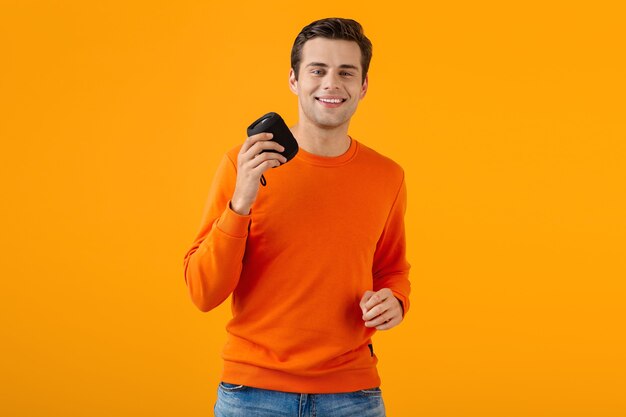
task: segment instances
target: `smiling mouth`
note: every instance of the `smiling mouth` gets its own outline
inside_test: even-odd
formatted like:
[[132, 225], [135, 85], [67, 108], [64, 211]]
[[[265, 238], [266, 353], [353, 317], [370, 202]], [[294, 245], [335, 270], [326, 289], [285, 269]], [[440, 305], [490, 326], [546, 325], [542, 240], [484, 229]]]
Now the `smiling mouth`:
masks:
[[332, 104], [339, 104], [344, 102], [348, 99], [328, 99], [315, 97], [317, 98], [315, 99], [323, 103]]

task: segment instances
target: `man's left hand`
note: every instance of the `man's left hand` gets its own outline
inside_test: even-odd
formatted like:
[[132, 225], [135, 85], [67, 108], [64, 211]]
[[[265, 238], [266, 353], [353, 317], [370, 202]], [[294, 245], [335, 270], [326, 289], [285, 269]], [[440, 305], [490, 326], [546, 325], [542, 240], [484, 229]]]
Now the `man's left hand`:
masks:
[[363, 312], [362, 318], [365, 322], [365, 327], [376, 327], [377, 330], [387, 330], [392, 328], [399, 324], [403, 319], [403, 309], [399, 300], [393, 294], [389, 288], [384, 288], [376, 292], [370, 291], [365, 292], [360, 302], [360, 306]]

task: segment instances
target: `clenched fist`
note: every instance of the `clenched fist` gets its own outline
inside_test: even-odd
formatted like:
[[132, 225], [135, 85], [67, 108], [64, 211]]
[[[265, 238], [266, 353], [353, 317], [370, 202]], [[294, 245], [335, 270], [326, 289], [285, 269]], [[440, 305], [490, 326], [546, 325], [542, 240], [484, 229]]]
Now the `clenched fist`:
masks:
[[362, 318], [366, 327], [374, 327], [378, 330], [388, 330], [398, 325], [403, 319], [403, 308], [399, 300], [393, 294], [389, 288], [384, 288], [376, 292], [370, 291], [366, 291], [361, 299], [360, 304], [363, 314]]

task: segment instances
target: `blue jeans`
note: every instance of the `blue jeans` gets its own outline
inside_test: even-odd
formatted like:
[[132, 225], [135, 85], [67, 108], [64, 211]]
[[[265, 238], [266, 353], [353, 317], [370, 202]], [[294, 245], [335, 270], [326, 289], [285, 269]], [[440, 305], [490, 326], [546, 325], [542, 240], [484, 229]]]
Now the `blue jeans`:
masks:
[[314, 394], [296, 393], [268, 390], [241, 385], [220, 382], [218, 388], [218, 395], [214, 409], [215, 417], [385, 417], [385, 408], [380, 387], [346, 393]]

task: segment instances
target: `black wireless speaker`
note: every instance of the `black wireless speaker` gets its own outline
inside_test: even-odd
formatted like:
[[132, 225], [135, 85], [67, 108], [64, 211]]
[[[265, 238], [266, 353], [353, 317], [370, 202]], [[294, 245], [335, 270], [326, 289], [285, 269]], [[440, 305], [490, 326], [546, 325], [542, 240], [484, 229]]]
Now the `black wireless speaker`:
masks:
[[[280, 115], [274, 112], [270, 112], [262, 116], [251, 124], [247, 129], [247, 133], [248, 137], [259, 133], [266, 132], [273, 134], [272, 140], [277, 142], [285, 148], [285, 150], [279, 153], [287, 159], [287, 162], [294, 158], [299, 149], [298, 143]], [[263, 175], [260, 180], [262, 185], [265, 186], [266, 182]], [[267, 152], [277, 152], [273, 150], [264, 150], [260, 153]]]

